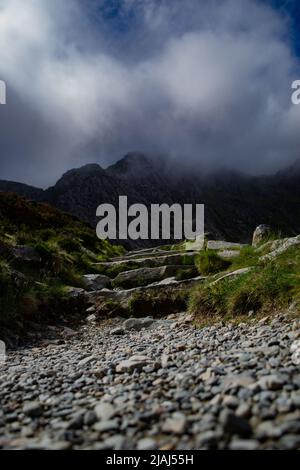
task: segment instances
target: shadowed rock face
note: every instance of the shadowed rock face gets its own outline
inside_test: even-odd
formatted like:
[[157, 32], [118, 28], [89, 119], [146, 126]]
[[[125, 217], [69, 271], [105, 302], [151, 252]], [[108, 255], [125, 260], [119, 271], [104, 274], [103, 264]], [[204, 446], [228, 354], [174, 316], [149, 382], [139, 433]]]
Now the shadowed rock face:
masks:
[[[270, 225], [274, 230], [282, 230], [285, 235], [294, 235], [300, 232], [300, 170], [298, 165], [271, 176], [252, 177], [228, 171], [204, 177], [201, 171], [185, 172], [178, 168], [174, 169], [169, 162], [150, 158], [138, 153], [130, 153], [115, 164], [105, 170], [96, 164], [87, 165], [81, 168], [69, 171], [52, 187], [44, 191], [40, 189], [17, 183], [0, 181], [0, 191], [12, 191], [34, 200], [45, 201], [88, 222], [92, 225], [96, 225], [96, 208], [103, 203], [112, 203], [117, 209], [119, 195], [127, 195], [129, 205], [138, 202], [148, 206], [152, 203], [182, 203], [205, 203], [205, 227], [216, 239], [233, 240], [241, 242], [249, 242], [252, 231], [262, 222]], [[153, 240], [130, 242], [128, 246], [132, 247], [153, 245]]]

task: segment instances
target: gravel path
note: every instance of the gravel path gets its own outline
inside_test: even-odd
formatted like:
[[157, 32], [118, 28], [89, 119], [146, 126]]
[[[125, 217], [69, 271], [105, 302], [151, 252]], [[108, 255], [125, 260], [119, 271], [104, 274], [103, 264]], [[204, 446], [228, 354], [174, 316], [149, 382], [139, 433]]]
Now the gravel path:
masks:
[[282, 316], [275, 317], [271, 322], [263, 321], [238, 325], [219, 325], [195, 330], [186, 314], [155, 321], [149, 319], [128, 321], [114, 320], [114, 325], [88, 324], [66, 341], [50, 341], [40, 346], [23, 349], [9, 354], [5, 363], [0, 366], [1, 389], [0, 394], [0, 448], [37, 449], [222, 449], [295, 449], [300, 448], [300, 363], [292, 355], [291, 346], [296, 347], [300, 332], [299, 321], [285, 323]]

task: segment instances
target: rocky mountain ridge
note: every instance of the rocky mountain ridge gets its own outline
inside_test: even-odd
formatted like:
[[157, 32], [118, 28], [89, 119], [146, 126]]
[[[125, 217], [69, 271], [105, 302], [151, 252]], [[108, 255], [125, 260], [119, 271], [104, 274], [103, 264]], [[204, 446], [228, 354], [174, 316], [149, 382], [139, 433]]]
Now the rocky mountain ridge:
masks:
[[[19, 183], [0, 181], [0, 191], [12, 191], [33, 200], [46, 202], [62, 210], [70, 213], [95, 226], [97, 221], [96, 216], [96, 208], [103, 203], [110, 203], [117, 207], [119, 195], [127, 195], [129, 204], [138, 202], [148, 206], [152, 203], [180, 203], [205, 204], [206, 214], [206, 231], [211, 232], [214, 237], [242, 242], [248, 242], [254, 228], [262, 222], [269, 224], [277, 231], [281, 231], [287, 235], [294, 235], [300, 232], [300, 172], [298, 163], [272, 176], [251, 176], [227, 171], [206, 175], [198, 171], [184, 171], [184, 168], [175, 168], [166, 160], [153, 159], [139, 153], [129, 153], [117, 163], [105, 169], [96, 164], [91, 164], [66, 172], [54, 186], [44, 190]], [[147, 245], [147, 242], [137, 242], [131, 246]]]

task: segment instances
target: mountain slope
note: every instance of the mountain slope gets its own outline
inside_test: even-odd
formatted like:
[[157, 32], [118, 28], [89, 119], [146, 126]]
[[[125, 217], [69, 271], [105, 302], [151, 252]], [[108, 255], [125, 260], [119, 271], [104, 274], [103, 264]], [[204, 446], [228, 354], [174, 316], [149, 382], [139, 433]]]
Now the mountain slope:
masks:
[[[253, 228], [262, 223], [268, 223], [275, 229], [289, 235], [300, 233], [300, 168], [298, 164], [274, 175], [256, 177], [225, 171], [212, 175], [204, 175], [196, 171], [188, 172], [179, 167], [175, 167], [165, 160], [151, 159], [140, 153], [130, 153], [118, 162], [105, 170], [95, 163], [68, 172], [52, 187], [44, 191], [18, 183], [0, 182], [0, 190], [12, 191], [34, 200], [44, 200], [58, 208], [75, 215], [94, 226], [97, 222], [96, 211], [99, 204], [110, 203], [117, 208], [119, 195], [127, 195], [129, 204], [139, 202], [148, 206], [152, 203], [182, 203], [205, 204], [206, 218], [206, 230], [212, 233], [215, 237], [244, 242], [249, 241]], [[151, 245], [151, 242], [135, 242], [130, 246]]]
[[41, 201], [41, 202], [45, 200], [45, 194], [43, 190], [43, 189], [38, 188], [28, 185], [21, 183], [10, 181], [0, 180], [0, 191], [3, 192], [13, 192], [28, 199], [31, 199], [37, 201]]
[[87, 224], [72, 216], [62, 212], [47, 204], [29, 201], [13, 193], [0, 192], [0, 334], [1, 340], [4, 335], [3, 331], [7, 328], [21, 333], [27, 322], [41, 323], [60, 320], [64, 321], [78, 313], [82, 313], [81, 308], [85, 307], [85, 302], [76, 302], [67, 295], [68, 286], [77, 287], [84, 287], [84, 281], [82, 276], [87, 273], [98, 274], [96, 263], [105, 260], [122, 252], [121, 247], [113, 246], [107, 241], [101, 241], [96, 238], [94, 230]]

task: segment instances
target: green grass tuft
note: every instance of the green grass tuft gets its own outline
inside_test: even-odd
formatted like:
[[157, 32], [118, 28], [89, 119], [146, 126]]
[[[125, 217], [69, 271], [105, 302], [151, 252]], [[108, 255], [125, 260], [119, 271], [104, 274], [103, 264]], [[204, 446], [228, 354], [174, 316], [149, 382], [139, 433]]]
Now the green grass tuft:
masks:
[[233, 264], [230, 271], [246, 265], [252, 265], [253, 269], [248, 273], [235, 277], [223, 279], [215, 283], [213, 278], [209, 278], [205, 283], [194, 288], [189, 299], [189, 311], [196, 314], [200, 317], [223, 316], [228, 316], [233, 317], [247, 314], [251, 309], [255, 312], [268, 312], [288, 307], [292, 303], [300, 301], [300, 248], [297, 246], [291, 248], [286, 252], [271, 261], [261, 263], [252, 249], [244, 251], [239, 259], [234, 260]]
[[222, 259], [214, 250], [203, 250], [197, 256], [195, 260], [196, 267], [201, 275], [209, 275], [217, 273], [226, 270], [230, 266], [231, 262], [227, 260]]
[[[45, 204], [41, 204], [29, 201], [12, 193], [0, 192], [0, 327], [13, 329], [27, 318], [38, 320], [42, 318], [47, 319], [47, 313], [57, 311], [58, 316], [65, 310], [61, 303], [65, 301], [66, 286], [83, 287], [82, 274], [101, 273], [101, 268], [94, 263], [107, 260], [111, 257], [117, 256], [123, 253], [123, 248], [98, 239], [94, 229], [87, 224], [74, 217]], [[40, 257], [41, 262], [29, 262], [21, 259], [15, 260], [13, 248], [18, 245], [32, 247]]]

